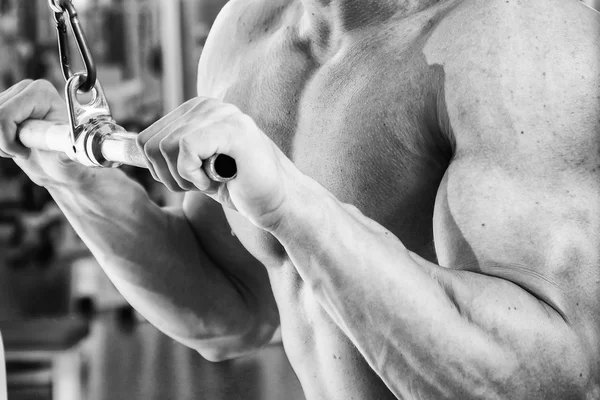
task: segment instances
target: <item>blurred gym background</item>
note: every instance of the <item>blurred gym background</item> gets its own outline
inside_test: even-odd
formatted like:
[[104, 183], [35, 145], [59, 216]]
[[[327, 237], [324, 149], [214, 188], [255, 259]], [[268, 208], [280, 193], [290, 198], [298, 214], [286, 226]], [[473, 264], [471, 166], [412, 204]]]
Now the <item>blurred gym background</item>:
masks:
[[[298, 382], [277, 339], [258, 354], [243, 359], [215, 364], [205, 361], [196, 353], [164, 336], [130, 308], [115, 289], [68, 224], [46, 191], [32, 184], [11, 160], [0, 159], [0, 327], [5, 347], [10, 400], [48, 399], [59, 400], [152, 400], [232, 399], [291, 400], [303, 398]], [[73, 0], [98, 67], [98, 77], [104, 88], [116, 121], [130, 131], [139, 132], [195, 94], [197, 64], [212, 23], [226, 0]], [[48, 79], [62, 94], [65, 84], [60, 70], [55, 25], [47, 0], [0, 0], [0, 92], [23, 79]], [[155, 183], [145, 170], [129, 168], [125, 171], [143, 184], [154, 201], [162, 205], [179, 201], [180, 197], [171, 194]], [[71, 39], [72, 60], [79, 61], [77, 49]], [[81, 70], [83, 66], [74, 62], [73, 70]]]

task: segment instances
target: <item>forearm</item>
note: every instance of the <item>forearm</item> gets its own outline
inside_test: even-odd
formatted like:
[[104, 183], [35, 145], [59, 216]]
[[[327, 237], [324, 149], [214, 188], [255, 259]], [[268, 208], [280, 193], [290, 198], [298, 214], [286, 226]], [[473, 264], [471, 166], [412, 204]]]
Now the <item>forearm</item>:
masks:
[[341, 203], [321, 187], [308, 180], [298, 185], [284, 217], [273, 233], [284, 246], [288, 255], [304, 281], [310, 286], [323, 307], [354, 343], [373, 368], [399, 397], [450, 398], [563, 398], [567, 395], [575, 398], [590, 377], [590, 372], [581, 363], [584, 350], [579, 347], [572, 332], [565, 323], [524, 290], [508, 282], [467, 273], [454, 273], [429, 263], [408, 251], [395, 236], [353, 208]]
[[252, 313], [247, 307], [243, 292], [233, 284], [229, 277], [210, 260], [193, 234], [183, 213], [167, 212], [151, 202], [142, 187], [132, 181], [118, 170], [101, 170], [89, 186], [76, 189], [66, 188], [49, 188], [50, 192], [72, 225], [115, 285], [132, 305], [152, 323], [174, 338], [194, 347], [210, 347], [228, 341], [233, 342], [251, 326]]

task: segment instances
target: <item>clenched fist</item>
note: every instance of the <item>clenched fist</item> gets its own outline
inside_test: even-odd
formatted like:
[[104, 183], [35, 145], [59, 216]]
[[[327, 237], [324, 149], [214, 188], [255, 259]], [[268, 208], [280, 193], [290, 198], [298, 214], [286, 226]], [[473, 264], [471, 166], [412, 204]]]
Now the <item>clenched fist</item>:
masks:
[[18, 126], [27, 120], [32, 119], [61, 122], [67, 122], [67, 115], [65, 103], [51, 83], [43, 80], [34, 81], [30, 80], [23, 80], [0, 94], [0, 156], [13, 158], [18, 165], [29, 177], [32, 181], [39, 185], [48, 187], [55, 186], [75, 186], [83, 183], [91, 179], [92, 173], [90, 169], [70, 160], [64, 155], [58, 153], [35, 150], [31, 150], [23, 146], [18, 139]]
[[[235, 209], [260, 228], [268, 229], [279, 222], [289, 193], [289, 186], [301, 174], [292, 163], [268, 137], [259, 129], [251, 118], [232, 105], [214, 99], [198, 97], [187, 102], [141, 133], [138, 138], [138, 145], [147, 157], [153, 177], [164, 184], [172, 191], [200, 190], [225, 206]], [[214, 154], [224, 154], [233, 158], [237, 165], [237, 178], [225, 183], [212, 182], [202, 169], [203, 161], [208, 159]]]

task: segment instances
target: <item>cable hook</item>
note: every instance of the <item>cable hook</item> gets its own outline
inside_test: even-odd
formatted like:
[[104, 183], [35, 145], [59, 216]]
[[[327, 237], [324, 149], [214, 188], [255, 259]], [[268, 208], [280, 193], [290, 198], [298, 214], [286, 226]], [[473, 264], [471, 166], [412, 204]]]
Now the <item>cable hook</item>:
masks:
[[54, 17], [56, 22], [61, 69], [66, 82], [74, 75], [71, 69], [67, 24], [66, 13], [75, 38], [76, 43], [83, 61], [85, 68], [85, 72], [80, 80], [79, 90], [85, 93], [89, 92], [95, 86], [97, 75], [96, 66], [78, 17], [78, 14], [71, 0], [48, 0], [49, 6], [54, 13]]

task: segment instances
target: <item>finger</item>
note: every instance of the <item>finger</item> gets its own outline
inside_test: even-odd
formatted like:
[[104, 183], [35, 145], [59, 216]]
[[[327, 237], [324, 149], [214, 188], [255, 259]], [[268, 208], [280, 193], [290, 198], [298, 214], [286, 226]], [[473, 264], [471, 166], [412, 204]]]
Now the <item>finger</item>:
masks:
[[[194, 184], [182, 177], [179, 173], [178, 164], [179, 160], [178, 157], [180, 145], [179, 141], [181, 137], [188, 133], [195, 136], [205, 127], [223, 120], [231, 115], [240, 112], [234, 106], [210, 99], [203, 103], [203, 108], [196, 107], [192, 110], [180, 118], [176, 123], [181, 121], [181, 125], [173, 131], [172, 125], [165, 127], [163, 131], [168, 130], [172, 131], [167, 135], [159, 135], [163, 138], [159, 144], [159, 148], [166, 162], [169, 172], [182, 190], [191, 190], [195, 188]], [[188, 118], [193, 112], [193, 118]]]
[[180, 148], [177, 163], [178, 174], [188, 181], [193, 183], [198, 190], [208, 193], [216, 190], [217, 185], [207, 176], [202, 167], [203, 161], [198, 155], [194, 153], [193, 146], [186, 143], [185, 136], [180, 140]]
[[177, 121], [182, 121], [182, 123], [186, 123], [193, 119], [199, 124], [204, 125], [215, 122], [220, 119], [239, 111], [236, 107], [230, 104], [223, 103], [217, 99], [204, 97], [197, 97], [180, 106], [139, 134], [139, 141], [142, 143], [159, 134], [162, 130], [167, 129]]
[[160, 181], [154, 164], [150, 158], [154, 159], [158, 161], [158, 148], [152, 146], [148, 143], [159, 134], [162, 138], [166, 133], [165, 128], [176, 121], [182, 116], [186, 114], [193, 108], [193, 104], [190, 102], [186, 102], [181, 106], [174, 110], [166, 116], [162, 118], [146, 129], [138, 134], [136, 138], [136, 144], [139, 150], [145, 155], [148, 160], [148, 169], [150, 173], [155, 180]]
[[[163, 182], [172, 190], [177, 190], [171, 186], [175, 181], [182, 190], [192, 190], [194, 186], [179, 176], [176, 169], [179, 137], [185, 132], [179, 130], [180, 126], [187, 125], [195, 130], [207, 124], [213, 123], [215, 119], [222, 119], [236, 111], [235, 107], [211, 98], [198, 97], [187, 102], [156, 123], [152, 126], [138, 135], [137, 144], [146, 156], [150, 163], [150, 172], [155, 180]], [[167, 169], [174, 179], [169, 179], [166, 175]], [[159, 156], [159, 150], [162, 156]], [[174, 134], [176, 137], [171, 138]]]
[[149, 148], [147, 147], [145, 142], [143, 143], [139, 141], [139, 138], [136, 139], [136, 144], [139, 150], [145, 157], [147, 161], [146, 164], [147, 168], [151, 175], [154, 180], [159, 181], [158, 177], [155, 170], [154, 166], [150, 160], [148, 156], [148, 154]]
[[9, 99], [13, 97], [22, 91], [34, 81], [30, 79], [26, 79], [15, 84], [0, 94], [0, 107]]
[[46, 81], [35, 81], [28, 86], [16, 95], [7, 100], [0, 108], [0, 147], [6, 153], [26, 158], [30, 155], [30, 150], [16, 140], [18, 125], [28, 119], [43, 119], [52, 110], [52, 106], [56, 101], [58, 94], [50, 83]]
[[14, 158], [14, 156], [4, 152], [5, 151], [0, 150], [0, 157], [7, 158]]
[[[197, 103], [191, 111], [193, 112], [194, 121], [204, 126], [215, 123], [237, 113], [240, 113], [239, 109], [233, 105], [228, 103], [224, 103], [218, 99], [210, 98], [196, 98], [199, 99]], [[184, 115], [181, 119], [183, 119], [188, 115]], [[189, 118], [188, 120], [185, 122], [189, 122]]]
[[161, 135], [158, 135], [150, 139], [146, 144], [144, 148], [144, 152], [150, 165], [151, 165], [154, 172], [154, 178], [166, 186], [171, 191], [180, 191], [181, 189], [174, 178], [172, 177], [165, 159], [160, 148], [160, 144], [166, 132]]
[[146, 157], [149, 170], [154, 179], [160, 182], [161, 180], [158, 174], [157, 170], [161, 168], [166, 168], [162, 155], [159, 148], [160, 143], [168, 133], [168, 131], [164, 129], [155, 133], [151, 137], [146, 131], [146, 135], [142, 138], [140, 134], [136, 140], [138, 146]]
[[[1, 93], [0, 94], [0, 107], [9, 100], [27, 88], [34, 80], [28, 79], [19, 82], [15, 84], [8, 89]], [[16, 154], [10, 154], [4, 151], [0, 151], [0, 156], [7, 158], [14, 158]], [[0, 143], [5, 143], [2, 139], [0, 138]], [[0, 136], [2, 135], [2, 131], [0, 127]], [[0, 144], [0, 148], [2, 145]]]
[[194, 108], [196, 99], [192, 99], [178, 107], [157, 121], [149, 127], [141, 132], [139, 134], [137, 139], [142, 148], [146, 142], [166, 128], [168, 126], [174, 122]]
[[181, 176], [178, 171], [179, 140], [183, 135], [187, 127], [184, 126], [179, 128], [174, 132], [162, 139], [159, 145], [160, 151], [166, 163], [169, 172], [180, 188], [186, 191], [194, 189], [196, 187], [192, 183]]
[[199, 189], [205, 192], [216, 188], [213, 181], [208, 178], [202, 169], [202, 160], [206, 160], [215, 154], [224, 154], [231, 155], [231, 145], [232, 133], [241, 129], [237, 121], [238, 118], [230, 118], [212, 124], [197, 130], [196, 132], [188, 133], [180, 138], [180, 153], [183, 152], [178, 161], [178, 169], [181, 176], [193, 183]]
[[233, 152], [235, 152], [231, 145], [234, 131], [239, 141], [240, 135], [244, 133], [241, 127], [236, 120], [238, 118], [230, 118], [209, 125], [204, 127], [193, 134], [187, 134], [181, 139], [180, 148], [184, 147], [201, 159], [205, 160], [216, 154], [225, 154], [235, 158]]

